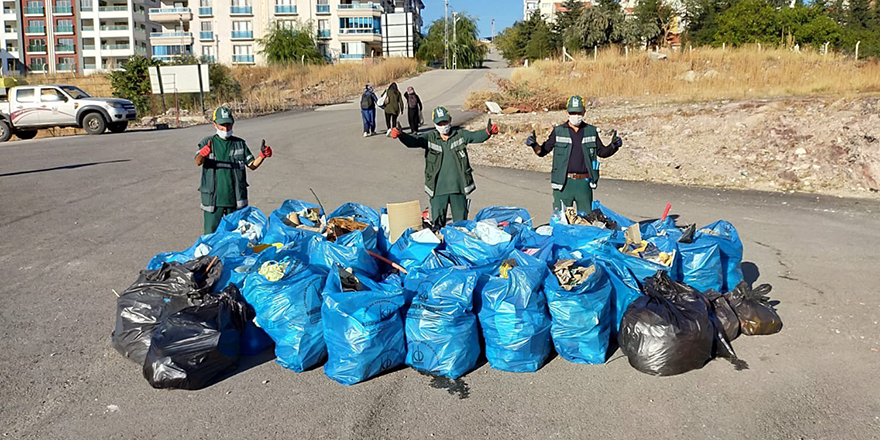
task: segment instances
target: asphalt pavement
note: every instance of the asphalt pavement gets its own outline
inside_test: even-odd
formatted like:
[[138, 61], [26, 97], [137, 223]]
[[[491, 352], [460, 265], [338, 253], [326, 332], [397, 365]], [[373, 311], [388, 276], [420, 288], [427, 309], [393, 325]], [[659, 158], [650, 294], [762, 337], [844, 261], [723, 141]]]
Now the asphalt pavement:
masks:
[[[739, 338], [733, 345], [746, 368], [719, 359], [681, 376], [658, 378], [635, 371], [618, 351], [606, 365], [576, 365], [557, 357], [535, 374], [504, 373], [483, 365], [457, 382], [435, 380], [406, 368], [348, 388], [326, 378], [320, 368], [297, 375], [273, 363], [271, 353], [246, 360], [237, 373], [199, 392], [153, 390], [143, 378], [140, 367], [122, 357], [109, 346], [117, 293], [125, 289], [154, 254], [187, 248], [203, 230], [197, 190], [200, 172], [193, 162], [197, 141], [213, 132], [207, 125], [182, 129], [19, 141], [0, 146], [0, 309], [0, 439], [131, 439], [506, 438], [861, 439], [880, 438], [880, 298], [877, 289], [880, 236], [880, 203], [796, 194], [773, 194], [603, 180], [596, 195], [604, 204], [636, 220], [656, 218], [669, 201], [680, 222], [705, 224], [721, 218], [735, 223], [744, 241], [746, 279], [770, 285], [785, 327], [779, 335]], [[235, 132], [256, 147], [264, 137], [276, 152], [258, 171], [249, 173], [251, 204], [268, 213], [290, 198], [312, 200], [311, 188], [329, 209], [350, 200], [378, 207], [388, 203], [427, 198], [422, 191], [424, 155], [384, 136], [362, 138], [358, 107], [354, 102], [306, 112], [285, 113], [237, 122]], [[540, 222], [548, 220], [552, 198], [548, 174], [478, 167], [472, 212], [491, 204], [527, 207]], [[468, 91], [490, 86], [484, 70], [432, 71], [400, 84], [415, 86], [428, 109], [448, 104], [458, 122], [469, 116], [459, 110]]]

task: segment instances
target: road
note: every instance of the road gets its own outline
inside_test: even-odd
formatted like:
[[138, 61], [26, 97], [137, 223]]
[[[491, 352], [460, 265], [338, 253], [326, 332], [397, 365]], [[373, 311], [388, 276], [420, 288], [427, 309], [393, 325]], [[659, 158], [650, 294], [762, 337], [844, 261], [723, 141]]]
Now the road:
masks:
[[[749, 368], [740, 370], [722, 359], [683, 375], [659, 379], [635, 371], [618, 352], [605, 366], [575, 365], [557, 357], [535, 374], [503, 373], [484, 365], [449, 387], [407, 368], [349, 388], [327, 379], [320, 368], [301, 374], [282, 369], [267, 356], [247, 360], [238, 373], [200, 392], [156, 391], [146, 384], [139, 367], [114, 352], [108, 339], [114, 323], [115, 291], [126, 289], [153, 254], [189, 247], [203, 228], [197, 190], [199, 171], [192, 162], [198, 140], [212, 131], [206, 126], [175, 130], [23, 141], [0, 145], [0, 238], [0, 436], [19, 439], [434, 438], [506, 438], [859, 439], [880, 438], [880, 297], [875, 286], [880, 245], [880, 203], [862, 200], [720, 190], [604, 180], [597, 195], [607, 205], [635, 219], [655, 218], [669, 200], [681, 222], [707, 223], [720, 218], [734, 222], [744, 240], [747, 278], [771, 285], [785, 326], [780, 335], [739, 338], [733, 345]], [[417, 199], [428, 205], [422, 189], [423, 155], [383, 136], [362, 139], [357, 105], [349, 103], [309, 112], [279, 114], [238, 122], [234, 131], [255, 145], [267, 138], [277, 154], [250, 176], [252, 204], [268, 213], [288, 198], [310, 199], [312, 187], [328, 208], [351, 200], [372, 205]], [[547, 220], [552, 197], [547, 174], [492, 168], [477, 168], [474, 206], [519, 205], [529, 209], [541, 222]], [[486, 87], [485, 70], [451, 72], [433, 71], [401, 84], [415, 86], [428, 107], [447, 104], [459, 122], [467, 115], [459, 111], [467, 91]]]

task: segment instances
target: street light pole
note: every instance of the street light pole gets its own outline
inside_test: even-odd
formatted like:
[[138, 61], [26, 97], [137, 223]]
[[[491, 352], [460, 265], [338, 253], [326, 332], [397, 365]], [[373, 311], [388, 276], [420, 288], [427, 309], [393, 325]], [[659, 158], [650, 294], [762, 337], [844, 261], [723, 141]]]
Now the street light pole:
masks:
[[448, 26], [449, 4], [449, 0], [445, 0], [445, 10], [444, 33], [444, 68], [447, 69], [449, 68], [449, 61], [448, 63], [449, 55], [449, 33]]
[[458, 19], [457, 12], [453, 12], [453, 70], [457, 70], [457, 23]]

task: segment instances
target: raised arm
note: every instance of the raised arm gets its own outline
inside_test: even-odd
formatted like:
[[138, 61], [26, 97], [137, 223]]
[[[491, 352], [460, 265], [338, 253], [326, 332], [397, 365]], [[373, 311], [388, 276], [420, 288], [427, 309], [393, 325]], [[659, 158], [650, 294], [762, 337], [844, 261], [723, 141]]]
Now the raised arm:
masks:
[[488, 140], [491, 136], [487, 130], [483, 130], [471, 131], [463, 130], [463, 137], [468, 144], [482, 143]]
[[598, 157], [605, 158], [610, 157], [616, 153], [622, 145], [622, 140], [615, 134], [612, 138], [611, 144], [604, 145], [598, 135], [596, 141], [597, 147], [597, 153]]
[[555, 130], [552, 130], [547, 140], [542, 144], [537, 144], [531, 145], [536, 155], [540, 157], [544, 157], [552, 151], [555, 146], [556, 137], [555, 134]]
[[428, 148], [428, 143], [426, 139], [420, 135], [412, 135], [396, 128], [392, 128], [392, 137], [398, 138], [406, 147], [411, 148]]

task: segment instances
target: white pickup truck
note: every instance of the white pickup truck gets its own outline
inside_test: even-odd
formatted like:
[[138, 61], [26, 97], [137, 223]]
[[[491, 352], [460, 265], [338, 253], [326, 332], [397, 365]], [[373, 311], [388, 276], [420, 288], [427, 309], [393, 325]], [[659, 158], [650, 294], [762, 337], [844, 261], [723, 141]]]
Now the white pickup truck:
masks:
[[68, 85], [28, 85], [13, 87], [7, 90], [6, 100], [0, 100], [0, 142], [6, 142], [13, 134], [23, 139], [30, 139], [36, 136], [38, 129], [57, 127], [81, 127], [89, 134], [102, 134], [107, 129], [115, 133], [124, 132], [129, 121], [137, 119], [136, 108], [130, 100], [111, 98], [94, 98], [76, 86]]

